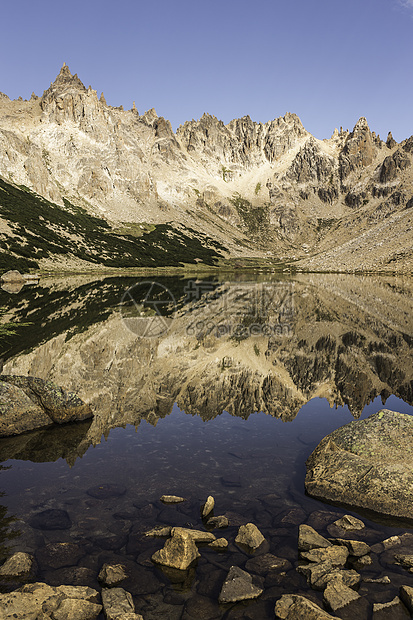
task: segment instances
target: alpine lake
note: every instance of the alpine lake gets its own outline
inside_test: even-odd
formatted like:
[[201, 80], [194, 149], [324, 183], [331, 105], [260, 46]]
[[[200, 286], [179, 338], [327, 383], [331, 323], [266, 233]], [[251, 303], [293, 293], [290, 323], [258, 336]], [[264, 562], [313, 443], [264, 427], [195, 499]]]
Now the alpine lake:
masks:
[[[14, 550], [35, 554], [39, 568], [36, 580], [52, 585], [69, 584], [101, 588], [96, 578], [103, 564], [123, 564], [128, 577], [119, 585], [132, 594], [136, 610], [146, 619], [273, 619], [275, 602], [284, 594], [302, 594], [321, 604], [323, 593], [310, 588], [304, 575], [298, 572], [297, 528], [304, 523], [329, 538], [335, 521], [348, 513], [364, 521], [365, 529], [356, 536], [372, 546], [390, 537], [413, 532], [413, 525], [345, 507], [327, 504], [305, 495], [306, 460], [324, 436], [337, 428], [385, 408], [413, 415], [413, 280], [404, 277], [327, 274], [242, 273], [199, 276], [155, 276], [42, 278], [38, 284], [0, 290], [1, 323], [12, 325], [14, 331], [0, 337], [5, 374], [28, 375], [50, 379], [67, 390], [74, 391], [93, 408], [94, 419], [0, 439], [0, 553], [2, 561]], [[200, 544], [200, 559], [185, 572], [155, 565], [150, 557], [165, 544], [165, 538], [144, 536], [152, 527], [169, 525], [204, 530], [209, 528], [201, 517], [201, 508], [210, 494], [215, 500], [214, 516], [225, 515], [230, 525], [210, 531], [230, 544], [221, 552]], [[383, 554], [363, 569], [359, 591], [370, 603], [393, 600], [402, 585], [413, 586], [413, 575]], [[217, 599], [231, 565], [245, 569], [264, 591], [258, 599], [223, 605]], [[266, 539], [261, 548], [251, 554], [234, 542], [240, 525], [254, 523]], [[72, 554], [51, 561], [44, 552], [46, 545], [59, 542], [72, 543]], [[39, 525], [38, 515], [49, 509], [61, 510], [62, 520], [50, 529]], [[266, 552], [285, 560], [279, 570], [261, 570], [258, 558]], [[182, 496], [183, 502], [168, 505], [159, 500], [164, 495]], [[388, 583], [368, 583], [363, 578], [375, 580], [388, 576]]]

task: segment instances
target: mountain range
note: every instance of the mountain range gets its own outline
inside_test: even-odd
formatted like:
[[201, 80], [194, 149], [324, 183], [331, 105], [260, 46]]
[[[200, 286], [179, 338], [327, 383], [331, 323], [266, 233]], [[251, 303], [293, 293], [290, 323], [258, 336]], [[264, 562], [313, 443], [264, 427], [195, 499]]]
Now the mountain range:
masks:
[[335, 129], [330, 139], [319, 140], [306, 131], [297, 115], [291, 113], [266, 123], [253, 122], [248, 116], [225, 123], [208, 114], [184, 123], [174, 132], [169, 121], [157, 115], [154, 108], [140, 115], [134, 103], [130, 110], [107, 105], [104, 95], [83, 84], [65, 63], [56, 79], [40, 97], [12, 100], [0, 92], [0, 269], [84, 270], [125, 267], [162, 267], [192, 264], [243, 266], [248, 263], [301, 270], [411, 273], [413, 265], [413, 136], [398, 144], [389, 133], [385, 142], [371, 130], [363, 116], [352, 130]]

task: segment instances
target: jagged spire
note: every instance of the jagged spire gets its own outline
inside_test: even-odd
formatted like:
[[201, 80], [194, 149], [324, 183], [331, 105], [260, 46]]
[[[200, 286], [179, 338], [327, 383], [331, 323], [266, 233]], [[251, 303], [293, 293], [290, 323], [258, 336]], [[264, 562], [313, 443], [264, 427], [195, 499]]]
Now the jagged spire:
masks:
[[105, 97], [103, 91], [102, 92], [100, 96], [100, 102], [105, 105], [107, 105]]

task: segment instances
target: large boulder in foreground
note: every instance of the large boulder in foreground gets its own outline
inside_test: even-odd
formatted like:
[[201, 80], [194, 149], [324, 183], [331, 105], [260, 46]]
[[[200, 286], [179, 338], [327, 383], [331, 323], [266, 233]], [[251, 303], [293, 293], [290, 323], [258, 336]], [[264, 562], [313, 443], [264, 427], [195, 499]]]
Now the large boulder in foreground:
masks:
[[68, 422], [83, 420], [92, 417], [92, 410], [73, 392], [67, 392], [51, 381], [46, 381], [40, 378], [10, 375], [0, 375], [0, 437], [14, 435], [56, 423], [60, 424]]
[[413, 491], [413, 416], [384, 409], [364, 420], [354, 421], [336, 430], [324, 438], [307, 460], [307, 471], [305, 483], [307, 493], [314, 497], [329, 501], [339, 502], [351, 506], [369, 509], [381, 514], [404, 518], [412, 519]]

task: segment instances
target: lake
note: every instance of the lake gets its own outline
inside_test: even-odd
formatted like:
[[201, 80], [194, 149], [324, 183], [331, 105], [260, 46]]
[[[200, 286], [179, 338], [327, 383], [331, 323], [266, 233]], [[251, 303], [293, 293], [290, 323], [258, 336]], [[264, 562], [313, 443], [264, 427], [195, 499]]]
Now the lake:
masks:
[[[313, 500], [304, 491], [305, 461], [322, 438], [338, 427], [386, 408], [413, 414], [413, 284], [412, 279], [331, 274], [287, 274], [242, 273], [198, 277], [166, 276], [42, 279], [39, 285], [0, 293], [3, 321], [13, 323], [17, 333], [2, 338], [3, 373], [48, 377], [93, 405], [94, 420], [0, 439], [2, 507], [0, 529], [6, 542], [18, 526], [20, 534], [8, 542], [17, 549], [37, 554], [40, 579], [53, 585], [68, 583], [97, 586], [97, 575], [104, 562], [125, 564], [129, 577], [120, 585], [133, 594], [137, 610], [147, 620], [158, 618], [274, 618], [274, 602], [284, 593], [303, 593], [322, 600], [322, 593], [310, 590], [304, 577], [297, 572], [297, 527], [305, 522], [327, 537], [330, 524], [347, 513], [363, 519], [369, 545], [394, 535], [413, 531], [412, 526]], [[197, 566], [187, 571], [161, 570], [149, 558], [165, 541], [142, 535], [157, 524], [203, 528], [199, 509], [209, 495], [215, 497], [215, 515], [227, 515], [230, 525], [213, 533], [228, 540], [228, 550], [222, 554], [203, 546]], [[216, 602], [228, 569], [233, 565], [244, 568], [252, 557], [233, 543], [240, 524], [254, 522], [266, 538], [265, 550], [287, 561], [283, 570], [255, 576], [265, 591], [257, 601], [221, 606]], [[362, 572], [372, 579], [388, 575], [391, 579], [378, 600], [377, 586], [359, 589], [372, 601], [395, 598], [400, 584], [413, 586], [413, 576], [398, 566], [376, 562]], [[61, 529], [43, 529], [36, 525], [36, 515], [47, 509], [63, 510]], [[73, 542], [73, 554], [69, 558], [50, 561], [43, 549], [51, 542]], [[171, 506], [159, 501], [164, 493], [185, 497], [185, 502]], [[11, 515], [20, 520], [12, 526], [5, 520]]]

